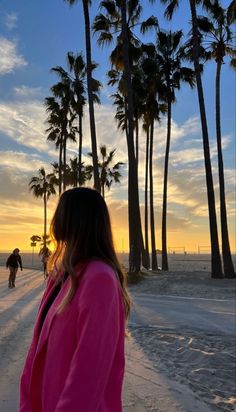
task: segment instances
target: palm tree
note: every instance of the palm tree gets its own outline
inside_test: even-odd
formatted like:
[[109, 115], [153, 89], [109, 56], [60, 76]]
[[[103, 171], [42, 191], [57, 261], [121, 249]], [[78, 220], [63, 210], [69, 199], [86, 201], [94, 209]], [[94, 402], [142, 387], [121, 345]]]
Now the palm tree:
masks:
[[55, 186], [56, 182], [55, 177], [53, 174], [46, 174], [44, 167], [40, 168], [38, 172], [38, 176], [32, 177], [29, 183], [30, 190], [36, 198], [43, 198], [44, 210], [44, 231], [43, 238], [44, 246], [46, 246], [47, 238], [47, 202], [51, 195], [55, 195], [56, 193]]
[[[122, 176], [120, 172], [120, 170], [121, 166], [125, 164], [122, 162], [118, 162], [113, 166], [112, 167], [112, 163], [114, 160], [116, 149], [114, 149], [108, 153], [106, 145], [101, 145], [100, 147], [100, 151], [101, 159], [98, 163], [99, 169], [99, 175], [102, 192], [102, 195], [105, 199], [105, 188], [110, 189], [113, 182], [116, 183], [120, 183], [120, 179]], [[87, 154], [91, 157], [92, 157], [92, 153]]]
[[128, 205], [129, 227], [129, 248], [130, 252], [129, 259], [129, 271], [132, 273], [140, 271], [141, 262], [141, 250], [144, 249], [141, 225], [141, 220], [139, 202], [138, 179], [134, 143], [134, 111], [132, 82], [131, 65], [133, 64], [135, 53], [139, 56], [140, 52], [139, 48], [140, 44], [132, 33], [131, 28], [138, 22], [142, 8], [137, 1], [129, 0], [130, 1], [123, 0], [116, 2], [113, 0], [101, 1], [101, 5], [106, 14], [99, 14], [95, 19], [93, 26], [94, 31], [99, 33], [98, 44], [102, 45], [111, 43], [113, 39], [113, 30], [117, 33], [116, 46], [111, 55], [111, 61], [115, 68], [122, 71], [126, 87], [127, 107], [127, 115], [128, 123], [127, 128], [128, 168]]
[[[89, 10], [90, 0], [82, 0], [83, 9], [85, 26], [86, 51], [86, 59], [87, 81], [87, 86], [89, 107], [90, 125], [91, 141], [93, 157], [93, 163], [94, 183], [94, 187], [100, 192], [101, 188], [100, 187], [98, 164], [97, 147], [96, 130], [94, 110], [93, 91], [93, 82], [92, 73], [94, 66], [92, 62], [91, 53], [91, 48], [90, 25], [90, 21]], [[63, 0], [71, 6], [77, 3], [78, 0]]]
[[216, 98], [215, 102], [216, 108], [216, 129], [218, 156], [219, 187], [220, 189], [220, 210], [221, 224], [222, 250], [224, 271], [225, 277], [232, 278], [236, 276], [231, 254], [228, 230], [227, 215], [225, 192], [224, 169], [222, 148], [221, 129], [220, 98], [220, 89], [221, 71], [225, 56], [230, 56], [230, 65], [236, 70], [236, 49], [233, 43], [233, 33], [231, 27], [236, 18], [236, 13], [232, 11], [235, 6], [235, 1], [232, 1], [228, 8], [224, 9], [217, 0], [212, 4], [210, 1], [207, 5], [207, 10], [210, 17], [198, 17], [198, 23], [199, 29], [206, 35], [206, 39], [203, 43], [207, 51], [210, 50], [210, 58], [214, 59], [216, 63], [216, 75], [215, 88]]
[[52, 68], [52, 71], [56, 72], [59, 76], [61, 80], [66, 79], [70, 82], [71, 96], [71, 100], [70, 102], [72, 110], [77, 114], [79, 123], [78, 129], [79, 139], [78, 157], [79, 167], [79, 171], [78, 178], [80, 179], [81, 172], [82, 154], [83, 123], [84, 107], [86, 103], [85, 90], [86, 67], [83, 58], [82, 54], [74, 54], [71, 52], [67, 52], [67, 62], [69, 69], [68, 73], [63, 67], [59, 66]]
[[[52, 162], [51, 164], [53, 168], [53, 170], [52, 172], [55, 178], [55, 182], [56, 186], [59, 186], [59, 182], [60, 168], [59, 164], [56, 162]], [[70, 168], [68, 164], [66, 164], [66, 168], [63, 167], [64, 171], [63, 172], [63, 181], [65, 181], [65, 187], [70, 186], [71, 182], [70, 177]]]
[[[162, 103], [164, 99], [163, 94], [163, 82], [160, 76], [160, 70], [156, 50], [154, 45], [148, 45], [148, 47], [143, 46], [143, 58], [141, 62], [141, 66], [143, 71], [143, 76], [144, 88], [146, 91], [146, 96], [145, 103], [143, 106], [143, 113], [144, 123], [147, 135], [146, 148], [146, 173], [148, 173], [148, 160], [149, 162], [149, 176], [150, 198], [150, 227], [151, 231], [152, 267], [153, 271], [158, 269], [156, 248], [155, 231], [154, 206], [153, 185], [153, 156], [154, 134], [154, 125], [156, 120], [160, 121], [160, 115], [165, 114], [167, 110], [166, 103]], [[146, 245], [148, 241], [147, 218], [148, 211], [147, 210], [147, 184], [148, 176], [146, 175], [145, 202], [146, 203], [145, 214], [146, 227], [145, 231], [146, 235]], [[148, 157], [148, 149], [149, 151], [149, 160]]]
[[113, 103], [116, 107], [116, 110], [115, 119], [117, 122], [117, 126], [121, 131], [126, 133], [126, 137], [127, 137], [128, 129], [127, 130], [128, 125], [127, 112], [127, 99], [118, 91], [112, 95], [113, 99], [114, 99]]
[[[200, 4], [194, 0], [189, 0], [190, 11], [191, 13], [192, 39], [193, 48], [192, 48], [194, 67], [196, 79], [198, 95], [200, 114], [202, 130], [203, 144], [205, 167], [207, 192], [209, 216], [211, 247], [211, 265], [212, 277], [218, 278], [222, 278], [223, 276], [219, 245], [216, 214], [215, 199], [212, 171], [210, 154], [209, 139], [205, 105], [201, 74], [201, 68], [199, 60], [200, 43], [197, 16], [196, 4]], [[170, 19], [171, 19], [174, 12], [179, 6], [179, 0], [162, 0], [163, 3], [168, 5], [165, 12], [165, 16]]]
[[[62, 82], [68, 82], [71, 91], [70, 96], [70, 104], [71, 112], [75, 117], [78, 117], [79, 126], [78, 127], [79, 140], [78, 157], [79, 169], [78, 178], [78, 182], [81, 187], [82, 183], [80, 180], [81, 171], [82, 163], [82, 149], [83, 127], [83, 122], [84, 108], [86, 103], [86, 99], [85, 95], [86, 89], [85, 81], [86, 75], [86, 66], [82, 54], [75, 54], [71, 52], [67, 52], [67, 63], [69, 70], [65, 70], [62, 66], [57, 66], [52, 69], [59, 77]], [[92, 78], [93, 102], [100, 103], [99, 95], [99, 91], [101, 87], [101, 83], [97, 79]]]
[[85, 165], [83, 161], [81, 164], [76, 156], [74, 159], [70, 159], [70, 165], [68, 168], [68, 185], [70, 185], [74, 187], [77, 187], [79, 182], [79, 186], [80, 186], [84, 185], [87, 181], [91, 180], [92, 176], [92, 171], [90, 167]]
[[37, 242], [41, 241], [41, 237], [37, 235], [32, 235], [30, 238], [31, 242], [32, 252], [32, 267], [34, 263], [34, 249], [37, 244]]
[[30, 238], [31, 242], [36, 243], [40, 241], [41, 241], [41, 237], [37, 235], [32, 235]]
[[[132, 87], [133, 91], [134, 113], [135, 144], [135, 153], [137, 168], [138, 172], [139, 154], [139, 122], [142, 116], [143, 110], [142, 106], [145, 98], [146, 92], [143, 85], [142, 72], [138, 65], [132, 68]], [[109, 79], [108, 84], [113, 86], [117, 83], [117, 92], [112, 95], [116, 109], [116, 113], [115, 118], [118, 124], [118, 129], [125, 131], [127, 137], [128, 129], [128, 125], [127, 98], [127, 94], [124, 80], [123, 76], [119, 76], [118, 74], [114, 75], [117, 71], [113, 69], [108, 72]]]
[[[70, 140], [74, 142], [76, 141], [76, 135], [78, 131], [77, 127], [74, 126], [74, 122], [77, 114], [73, 112], [73, 108], [71, 104], [73, 97], [73, 91], [71, 88], [70, 79], [64, 76], [60, 76], [60, 81], [51, 87], [51, 90], [53, 94], [58, 101], [61, 109], [60, 111], [61, 117], [60, 115], [61, 129], [62, 142], [63, 154], [63, 190], [67, 189], [66, 188], [66, 169], [67, 163], [66, 159], [67, 151], [67, 142]], [[52, 70], [54, 71], [54, 67]]]
[[46, 130], [46, 133], [48, 133], [47, 140], [55, 143], [56, 149], [59, 149], [58, 173], [58, 177], [59, 195], [61, 194], [62, 188], [62, 178], [63, 166], [62, 168], [63, 163], [62, 159], [63, 145], [63, 124], [62, 120], [63, 118], [62, 114], [63, 110], [56, 98], [52, 96], [53, 97], [46, 97], [45, 102], [46, 110], [48, 114], [47, 122], [49, 126]]
[[175, 90], [180, 88], [181, 82], [188, 83], [193, 88], [195, 84], [195, 76], [193, 70], [190, 68], [182, 65], [185, 55], [183, 47], [181, 45], [181, 40], [183, 35], [182, 31], [173, 32], [169, 31], [169, 32], [160, 31], [157, 33], [156, 52], [156, 56], [159, 68], [159, 74], [162, 80], [162, 84], [165, 88], [165, 97], [168, 109], [167, 116], [167, 135], [164, 170], [163, 195], [162, 224], [162, 270], [168, 270], [167, 241], [167, 197], [168, 175], [169, 154], [170, 150], [172, 103], [176, 102]]
[[[128, 106], [126, 89], [123, 75], [120, 77], [118, 70], [113, 69], [108, 72], [109, 81], [108, 84], [113, 86], [117, 83], [117, 92], [112, 95], [114, 101], [113, 103], [116, 107], [116, 111], [115, 118], [117, 122], [118, 127], [121, 131], [126, 133], [126, 138], [128, 142], [128, 113], [127, 108]], [[137, 82], [133, 80], [134, 94], [134, 102], [135, 106], [134, 117], [134, 123], [136, 131], [136, 153], [135, 155], [136, 159], [137, 175], [138, 173], [138, 133], [139, 127], [138, 122], [143, 110], [143, 104], [145, 99], [144, 88], [139, 78], [138, 85], [136, 88]], [[145, 268], [149, 269], [150, 265], [150, 261], [148, 249], [144, 244], [142, 234], [141, 232], [141, 249], [142, 263]], [[141, 71], [138, 67], [139, 77]]]
[[[137, 169], [137, 173], [139, 172], [138, 168], [139, 164], [139, 122], [143, 115], [147, 91], [145, 85], [142, 68], [140, 64], [136, 64], [132, 69], [132, 85], [133, 91], [134, 113], [134, 117], [135, 139], [135, 150]], [[142, 48], [141, 46], [141, 50], [142, 52]]]

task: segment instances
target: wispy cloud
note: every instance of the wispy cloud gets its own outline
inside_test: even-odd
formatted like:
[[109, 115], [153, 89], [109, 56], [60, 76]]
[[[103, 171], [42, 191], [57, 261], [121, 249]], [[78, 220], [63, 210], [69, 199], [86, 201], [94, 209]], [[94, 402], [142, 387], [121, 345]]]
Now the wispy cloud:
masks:
[[17, 25], [18, 16], [17, 15], [15, 12], [10, 12], [12, 13], [7, 13], [5, 17], [5, 23], [6, 27], [10, 30], [14, 29]]
[[46, 140], [45, 131], [46, 127], [45, 122], [45, 111], [42, 103], [36, 100], [30, 101], [23, 101], [11, 102], [0, 102], [0, 131], [18, 143], [27, 147], [33, 148], [39, 151], [43, 151], [48, 152], [50, 146]]
[[25, 85], [21, 85], [14, 88], [14, 92], [16, 96], [20, 98], [31, 99], [39, 96], [42, 92], [42, 88], [40, 87], [30, 87]]
[[0, 36], [0, 75], [4, 75], [8, 73], [12, 73], [16, 69], [24, 67], [28, 64], [27, 63], [23, 56], [18, 52], [17, 42], [13, 40], [10, 40], [2, 36]]
[[20, 171], [21, 172], [35, 172], [41, 167], [46, 167], [48, 166], [46, 162], [36, 154], [30, 154], [30, 155], [23, 152], [18, 152], [11, 150], [13, 151], [0, 151], [0, 168], [3, 168], [10, 169], [10, 171], [15, 173]]

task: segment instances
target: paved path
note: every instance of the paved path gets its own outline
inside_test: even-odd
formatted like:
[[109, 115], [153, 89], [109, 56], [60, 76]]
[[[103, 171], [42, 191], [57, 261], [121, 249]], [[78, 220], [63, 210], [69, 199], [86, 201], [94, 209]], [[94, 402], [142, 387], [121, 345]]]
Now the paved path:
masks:
[[[16, 288], [9, 290], [7, 286], [7, 274], [6, 269], [0, 267], [0, 328], [1, 332], [0, 339], [0, 368], [1, 372], [0, 385], [0, 412], [17, 412], [19, 392], [18, 382], [28, 346], [31, 338], [34, 321], [44, 287], [43, 276], [41, 272], [29, 269], [18, 273], [16, 283]], [[150, 411], [163, 412], [208, 412], [212, 411], [205, 404], [196, 399], [192, 392], [185, 386], [169, 380], [154, 368], [141, 348], [132, 339], [126, 340], [126, 373], [124, 385], [123, 406], [124, 412], [146, 412]], [[135, 308], [131, 322], [149, 323], [153, 320], [157, 320], [155, 315], [152, 320], [151, 312], [158, 314], [152, 298], [141, 297], [135, 296]], [[168, 310], [168, 322], [171, 322], [171, 315]], [[158, 323], [164, 323], [158, 317]]]
[[133, 311], [132, 322], [141, 325], [151, 325], [160, 328], [182, 329], [201, 330], [205, 330], [209, 332], [215, 332], [236, 335], [236, 324], [235, 320], [236, 312], [236, 300], [227, 300], [184, 297], [156, 295], [137, 293], [133, 293], [134, 306]]

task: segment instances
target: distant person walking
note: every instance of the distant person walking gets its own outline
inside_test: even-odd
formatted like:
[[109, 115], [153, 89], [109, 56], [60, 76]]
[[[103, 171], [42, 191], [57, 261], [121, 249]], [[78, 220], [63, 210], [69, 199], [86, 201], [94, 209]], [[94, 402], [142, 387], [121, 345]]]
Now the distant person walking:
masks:
[[14, 288], [15, 286], [15, 280], [19, 265], [21, 269], [22, 272], [22, 260], [20, 255], [19, 254], [20, 250], [17, 248], [16, 247], [13, 251], [13, 252], [8, 258], [6, 263], [6, 267], [9, 268], [9, 282], [8, 287], [10, 288]]
[[39, 255], [41, 258], [43, 264], [44, 278], [45, 280], [48, 277], [47, 266], [48, 261], [51, 254], [51, 252], [47, 246], [45, 246], [40, 250]]

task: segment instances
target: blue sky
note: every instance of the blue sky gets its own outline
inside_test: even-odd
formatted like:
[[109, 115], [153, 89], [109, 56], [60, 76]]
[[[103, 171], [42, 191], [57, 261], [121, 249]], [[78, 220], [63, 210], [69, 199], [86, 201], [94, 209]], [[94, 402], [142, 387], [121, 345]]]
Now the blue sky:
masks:
[[[13, 99], [13, 88], [23, 84], [29, 87], [41, 87], [46, 96], [55, 78], [49, 71], [52, 66], [65, 64], [65, 56], [68, 51], [84, 51], [84, 32], [82, 8], [80, 2], [74, 7], [70, 7], [62, 0], [55, 0], [35, 2], [28, 0], [20, 2], [15, 0], [11, 1], [1, 0], [0, 15], [1, 35], [17, 43], [17, 49], [27, 62], [27, 66], [13, 72], [0, 77], [1, 99]], [[235, 133], [235, 121], [234, 117], [235, 107], [235, 95], [232, 90], [235, 85], [235, 75], [227, 63], [223, 68], [222, 79], [222, 119], [223, 133]], [[146, 0], [143, 4], [143, 19], [153, 14], [158, 16], [161, 28], [182, 29], [186, 34], [189, 29], [189, 9], [187, 0], [182, 1], [181, 6], [172, 22], [167, 22], [163, 15], [164, 7], [157, 2], [153, 6]], [[178, 94], [179, 104], [174, 105], [173, 116], [182, 122], [198, 110], [196, 95], [196, 90], [191, 91], [188, 87], [184, 87]], [[215, 64], [210, 62], [205, 68], [204, 78], [205, 94], [210, 134], [214, 134], [214, 96], [212, 92], [214, 88]], [[100, 64], [95, 76], [105, 83], [106, 79], [106, 72], [109, 67], [108, 58], [110, 49], [102, 48], [97, 48], [95, 36], [93, 42], [93, 59]], [[15, 27], [9, 27], [6, 23], [7, 15], [16, 15]], [[91, 10], [91, 22], [98, 11], [99, 1], [94, 1]], [[233, 147], [229, 147], [228, 151], [230, 158], [230, 162], [234, 161], [230, 155]], [[102, 100], [106, 103], [106, 94], [102, 94]], [[150, 41], [153, 36], [149, 35]], [[222, 2], [227, 5], [227, 1]]]
[[[8, 205], [10, 197], [9, 191], [14, 189], [14, 178], [24, 177], [25, 181], [33, 170], [37, 170], [37, 163], [44, 164], [56, 159], [54, 149], [44, 142], [45, 116], [42, 103], [44, 98], [49, 95], [49, 89], [56, 79], [50, 71], [51, 67], [58, 65], [65, 65], [65, 56], [68, 51], [84, 52], [84, 30], [82, 9], [80, 0], [76, 6], [70, 7], [62, 0], [42, 0], [38, 2], [30, 0], [0, 0], [0, 44], [5, 50], [5, 60], [0, 63], [0, 147], [1, 163], [0, 170], [4, 180], [7, 175], [9, 179], [9, 190], [3, 190], [0, 196]], [[204, 183], [202, 148], [198, 104], [196, 91], [185, 86], [177, 94], [177, 103], [173, 108], [173, 148], [172, 193], [170, 205], [174, 226], [174, 214], [177, 219], [186, 217], [182, 204], [186, 204], [186, 198], [177, 201], [173, 195], [176, 186], [180, 190], [182, 176], [194, 169], [196, 186], [200, 175]], [[222, 102], [222, 130], [224, 146], [224, 158], [227, 171], [229, 196], [232, 191], [233, 171], [235, 160], [235, 74], [228, 64], [224, 64], [222, 72], [221, 98]], [[125, 140], [120, 140], [119, 135], [115, 141], [112, 134], [117, 134], [115, 124], [110, 137], [104, 126], [107, 120], [111, 121], [113, 110], [109, 95], [111, 91], [106, 85], [106, 72], [109, 67], [109, 48], [98, 48], [95, 37], [92, 38], [93, 59], [100, 64], [94, 75], [105, 85], [101, 94], [102, 106], [96, 112], [100, 141], [112, 145], [117, 141], [119, 156], [125, 155]], [[167, 22], [163, 16], [163, 7], [157, 2], [153, 6], [147, 0], [143, 2], [143, 19], [153, 14], [157, 16], [162, 28], [176, 30], [182, 29], [186, 35], [189, 29], [189, 9], [187, 0], [183, 0], [173, 22]], [[213, 153], [213, 167], [216, 177], [215, 122], [214, 97], [215, 63], [210, 63], [205, 66], [203, 80], [209, 130]], [[190, 223], [194, 221], [200, 230], [208, 224], [202, 201], [202, 213], [193, 213], [190, 203], [187, 213]], [[156, 160], [160, 159], [160, 169], [163, 159], [159, 153], [159, 145], [164, 148], [164, 122], [161, 129], [156, 128]], [[116, 189], [109, 195], [112, 202], [118, 199], [122, 202], [127, 200], [126, 183], [118, 189]], [[91, 10], [91, 23], [98, 10], [99, 1], [94, 1]], [[10, 157], [20, 162], [13, 173]], [[156, 189], [156, 196], [161, 202], [161, 189]], [[89, 139], [86, 139], [85, 151], [89, 149]], [[153, 35], [149, 34], [148, 41], [152, 41]], [[223, 0], [223, 4], [227, 6], [230, 2]], [[156, 169], [157, 179], [161, 172]], [[199, 199], [195, 199], [197, 205], [201, 203]], [[196, 196], [196, 188], [191, 196]], [[10, 220], [13, 212], [8, 213]]]

